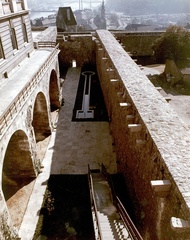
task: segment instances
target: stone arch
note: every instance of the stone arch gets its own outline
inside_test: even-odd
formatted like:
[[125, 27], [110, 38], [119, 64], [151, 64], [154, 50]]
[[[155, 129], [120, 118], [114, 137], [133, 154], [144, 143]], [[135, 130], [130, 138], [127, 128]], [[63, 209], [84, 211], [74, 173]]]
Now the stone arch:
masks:
[[[29, 143], [28, 138], [24, 131], [20, 130], [16, 130], [11, 137], [7, 146], [4, 158], [2, 172], [2, 188], [4, 196], [6, 202], [12, 222], [14, 226], [19, 228], [23, 218], [31, 192], [32, 191], [28, 192], [27, 186], [30, 185], [36, 176], [31, 156], [30, 146]], [[26, 193], [26, 187], [27, 191]]]
[[52, 70], [50, 77], [49, 93], [50, 101], [50, 107], [51, 111], [54, 111], [60, 108], [61, 106], [60, 107], [59, 94], [59, 88], [58, 84], [57, 75], [55, 70]]
[[32, 126], [33, 126], [36, 140], [36, 142], [42, 141], [51, 134], [51, 131], [49, 123], [49, 118], [48, 114], [46, 98], [42, 92], [39, 92], [37, 95], [34, 105], [33, 117]]

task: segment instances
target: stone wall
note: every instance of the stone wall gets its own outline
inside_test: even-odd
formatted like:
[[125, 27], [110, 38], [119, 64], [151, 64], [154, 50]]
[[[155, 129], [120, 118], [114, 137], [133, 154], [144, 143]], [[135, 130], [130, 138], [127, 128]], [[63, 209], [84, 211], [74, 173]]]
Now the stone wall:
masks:
[[[190, 211], [189, 213], [190, 199], [190, 178], [189, 171], [190, 163], [188, 157], [190, 154], [190, 134], [189, 130], [181, 121], [166, 101], [159, 93], [152, 84], [113, 36], [111, 33], [105, 30], [98, 30], [96, 44], [96, 63], [99, 76], [110, 121], [110, 128], [113, 138], [116, 150], [118, 166], [118, 171], [124, 174], [130, 195], [133, 200], [134, 213], [136, 224], [144, 239], [165, 240], [173, 239], [180, 240], [190, 239], [189, 223]], [[182, 222], [187, 225], [179, 226]]]
[[75, 60], [77, 66], [81, 66], [89, 64], [95, 64], [95, 47], [92, 34], [75, 34], [77, 35], [71, 34], [66, 34], [64, 35], [58, 35], [57, 39], [57, 43], [59, 43], [59, 46], [61, 51], [59, 55], [59, 62], [61, 67], [68, 67], [72, 66], [72, 61]]
[[130, 54], [133, 56], [152, 56], [153, 52], [151, 45], [162, 33], [163, 32], [127, 32], [121, 31], [123, 32], [112, 32], [112, 33], [118, 41], [120, 43], [124, 46], [126, 51], [131, 53]]
[[[96, 55], [95, 50], [94, 37], [95, 33], [93, 32], [91, 33], [63, 33], [65, 34], [58, 33], [57, 40], [57, 44], [58, 42], [61, 51], [59, 55], [59, 61], [61, 67], [67, 67], [72, 66], [72, 61], [76, 59], [77, 66], [81, 66], [89, 64], [96, 65]], [[123, 32], [112, 32], [112, 33], [120, 44], [125, 48], [126, 52], [130, 52], [133, 57], [150, 57], [152, 54], [151, 44], [160, 36], [161, 32], [146, 33], [148, 32], [140, 33], [141, 32], [133, 33], [127, 32], [121, 31]], [[41, 34], [37, 39], [41, 38]]]
[[[144, 239], [164, 240], [173, 239], [190, 239], [189, 220], [189, 209], [190, 201], [189, 176], [188, 169], [189, 165], [188, 158], [190, 146], [189, 135], [189, 130], [181, 121], [166, 101], [159, 93], [148, 79], [126, 52], [130, 52], [134, 57], [135, 53], [139, 56], [148, 56], [152, 54], [150, 47], [151, 44], [161, 33], [154, 34], [150, 33], [113, 33], [103, 30], [98, 30], [97, 35], [93, 34], [67, 34], [57, 37], [61, 52], [59, 56], [60, 66], [71, 66], [72, 60], [76, 60], [77, 66], [82, 66], [85, 64], [96, 64], [110, 120], [110, 128], [113, 138], [113, 144], [117, 153], [118, 171], [124, 174], [130, 195], [133, 202], [134, 212], [136, 224], [140, 230]], [[183, 223], [183, 228], [179, 225]]]

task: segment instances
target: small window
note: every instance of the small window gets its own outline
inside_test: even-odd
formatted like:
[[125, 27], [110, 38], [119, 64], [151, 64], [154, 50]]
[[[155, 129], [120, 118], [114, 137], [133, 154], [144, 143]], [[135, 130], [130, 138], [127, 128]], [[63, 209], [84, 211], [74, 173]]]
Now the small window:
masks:
[[27, 34], [26, 25], [25, 23], [22, 23], [22, 28], [23, 38], [24, 42], [28, 42], [28, 38]]
[[17, 49], [18, 49], [17, 44], [16, 36], [15, 29], [11, 27], [10, 29], [10, 33], [12, 46], [14, 50]]
[[4, 58], [4, 53], [1, 37], [0, 40], [0, 59], [4, 59], [5, 57]]

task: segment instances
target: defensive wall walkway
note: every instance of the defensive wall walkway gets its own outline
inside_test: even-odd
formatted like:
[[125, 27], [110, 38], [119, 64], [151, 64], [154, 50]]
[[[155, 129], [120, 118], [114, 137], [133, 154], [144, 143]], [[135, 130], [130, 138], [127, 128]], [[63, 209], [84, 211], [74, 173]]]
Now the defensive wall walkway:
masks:
[[[96, 63], [110, 121], [110, 126], [113, 138], [115, 142], [118, 166], [118, 170], [124, 173], [134, 201], [136, 197], [137, 209], [143, 214], [139, 220], [143, 226], [146, 222], [145, 232], [151, 229], [156, 232], [162, 232], [162, 239], [173, 236], [181, 230], [186, 230], [187, 237], [189, 227], [188, 222], [190, 215], [190, 177], [189, 173], [190, 165], [189, 157], [190, 153], [190, 133], [189, 129], [181, 120], [165, 99], [160, 94], [149, 80], [117, 41], [110, 32], [103, 30], [98, 30], [96, 43], [97, 51]], [[184, 234], [183, 238], [180, 233], [176, 239], [186, 239]], [[151, 217], [158, 223], [153, 224]], [[153, 234], [149, 239], [155, 239]], [[143, 198], [146, 203], [142, 203]]]

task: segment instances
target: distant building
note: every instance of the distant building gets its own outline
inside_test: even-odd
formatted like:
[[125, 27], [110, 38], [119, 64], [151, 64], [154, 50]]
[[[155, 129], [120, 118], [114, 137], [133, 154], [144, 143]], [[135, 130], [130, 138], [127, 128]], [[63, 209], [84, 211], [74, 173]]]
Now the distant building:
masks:
[[125, 28], [125, 30], [132, 31], [155, 31], [157, 27], [156, 25], [151, 25], [141, 24], [131, 23], [133, 24], [128, 24]]
[[70, 31], [74, 30], [77, 24], [77, 23], [72, 10], [71, 7], [59, 7], [57, 15], [56, 20], [57, 31], [59, 32], [63, 32], [68, 30]]

